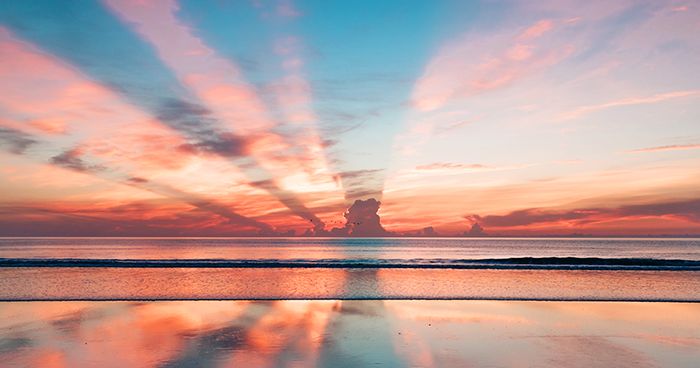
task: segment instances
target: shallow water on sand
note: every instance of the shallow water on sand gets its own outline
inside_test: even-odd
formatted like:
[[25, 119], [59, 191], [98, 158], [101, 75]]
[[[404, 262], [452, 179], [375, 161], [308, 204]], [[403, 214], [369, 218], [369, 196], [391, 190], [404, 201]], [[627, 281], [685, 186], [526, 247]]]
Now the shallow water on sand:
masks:
[[590, 302], [442, 301], [300, 301], [287, 301], [67, 302], [34, 302], [0, 303], [0, 361], [3, 366], [14, 367], [361, 367], [373, 366], [394, 367], [619, 367], [697, 367], [700, 352], [700, 304], [668, 303]]

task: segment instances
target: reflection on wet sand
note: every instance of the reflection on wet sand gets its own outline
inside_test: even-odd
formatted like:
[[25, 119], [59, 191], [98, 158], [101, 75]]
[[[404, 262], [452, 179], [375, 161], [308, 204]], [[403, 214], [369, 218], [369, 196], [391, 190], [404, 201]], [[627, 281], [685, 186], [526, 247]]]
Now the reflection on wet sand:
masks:
[[[403, 359], [396, 355], [392, 345], [393, 341], [392, 328], [388, 314], [383, 301], [379, 300], [371, 303], [367, 301], [357, 300], [342, 300], [338, 301], [327, 330], [328, 338], [321, 351], [320, 366], [333, 367], [354, 367], [377, 366], [395, 367], [404, 365]], [[374, 295], [378, 295], [380, 289], [377, 269], [357, 269], [347, 270], [344, 298], [352, 298], [360, 288]]]
[[694, 367], [700, 357], [700, 304], [668, 303], [647, 303], [459, 301], [300, 301], [193, 301], [133, 303], [127, 302], [37, 302], [0, 304], [0, 362], [7, 367], [230, 367], [246, 366], [267, 367], [419, 366], [424, 367], [475, 366], [511, 367], [516, 366], [585, 367], [633, 366]]

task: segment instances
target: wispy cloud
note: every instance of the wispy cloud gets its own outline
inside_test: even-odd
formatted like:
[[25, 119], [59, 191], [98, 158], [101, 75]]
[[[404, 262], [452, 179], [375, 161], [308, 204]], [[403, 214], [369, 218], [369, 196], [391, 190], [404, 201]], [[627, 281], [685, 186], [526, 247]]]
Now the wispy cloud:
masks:
[[626, 153], [638, 153], [659, 152], [668, 151], [689, 150], [700, 149], [700, 144], [687, 144], [683, 145], [670, 145], [649, 147], [637, 149], [626, 151]]
[[675, 99], [700, 95], [700, 90], [683, 90], [658, 94], [642, 97], [632, 97], [615, 100], [599, 104], [593, 105], [582, 106], [561, 115], [561, 120], [568, 120], [580, 118], [588, 114], [607, 109], [624, 106], [641, 105], [654, 104], [670, 100]]
[[456, 40], [446, 43], [428, 64], [425, 71], [415, 84], [412, 99], [413, 106], [420, 111], [431, 111], [439, 108], [454, 100], [505, 87], [521, 79], [528, 77], [549, 66], [556, 64], [572, 54], [573, 46], [548, 36], [557, 33], [552, 31], [556, 26], [554, 20], [544, 19], [518, 31], [489, 36], [474, 34], [467, 34]]
[[435, 163], [424, 165], [420, 165], [415, 168], [419, 171], [452, 170], [457, 170], [486, 169], [490, 167], [482, 164], [472, 164], [450, 163], [442, 162], [440, 163]]
[[540, 163], [532, 163], [508, 165], [488, 165], [477, 163], [465, 163], [443, 162], [430, 163], [432, 164], [418, 165], [414, 169], [404, 172], [404, 175], [410, 176], [441, 175], [456, 175], [470, 173], [500, 171], [522, 169], [538, 165]]

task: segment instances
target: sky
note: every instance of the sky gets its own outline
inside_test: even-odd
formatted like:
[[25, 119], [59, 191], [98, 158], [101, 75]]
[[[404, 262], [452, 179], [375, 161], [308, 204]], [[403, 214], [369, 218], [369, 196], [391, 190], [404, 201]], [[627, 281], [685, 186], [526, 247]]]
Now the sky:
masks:
[[115, 0], [71, 2], [13, 0], [0, 3], [0, 236], [422, 236], [653, 235], [700, 235], [700, 1], [585, 1], [333, 1]]

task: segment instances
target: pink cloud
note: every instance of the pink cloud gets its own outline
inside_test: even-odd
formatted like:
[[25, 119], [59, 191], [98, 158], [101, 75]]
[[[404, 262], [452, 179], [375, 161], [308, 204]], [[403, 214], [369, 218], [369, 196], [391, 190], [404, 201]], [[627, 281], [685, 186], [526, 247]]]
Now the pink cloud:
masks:
[[432, 164], [416, 166], [416, 170], [422, 171], [443, 170], [478, 169], [485, 169], [489, 167], [481, 164], [471, 164], [449, 163], [434, 163]]
[[[59, 147], [64, 151], [55, 152], [56, 147], [46, 146], [49, 156], [43, 157], [44, 151], [38, 152], [36, 158], [48, 160], [55, 165], [65, 168], [63, 176], [72, 178], [64, 173], [80, 172], [83, 176], [98, 176], [103, 179], [120, 181], [121, 186], [127, 182], [141, 189], [181, 201], [189, 201], [209, 212], [222, 213], [222, 207], [201, 206], [197, 198], [179, 189], [186, 189], [193, 193], [204, 192], [209, 196], [216, 192], [231, 193], [231, 177], [237, 172], [228, 161], [196, 156], [179, 148], [188, 143], [178, 134], [123, 100], [108, 89], [87, 80], [79, 73], [47, 55], [34, 50], [31, 45], [17, 41], [7, 32], [0, 33], [0, 49], [10, 51], [13, 58], [0, 58], [0, 74], [8, 76], [8, 82], [0, 85], [0, 102], [7, 116], [0, 119], [3, 125], [22, 132], [35, 130], [49, 134], [64, 130], [70, 133], [61, 138]], [[252, 211], [279, 212], [279, 203], [267, 193], [257, 193]], [[285, 175], [290, 175], [301, 164], [277, 160], [278, 156], [289, 157], [278, 152], [269, 152], [270, 146], [265, 146], [274, 162]], [[247, 134], [245, 150], [269, 136], [275, 135], [262, 130], [260, 134]], [[113, 188], [102, 186], [100, 196], [117, 196]], [[17, 141], [16, 153], [23, 153], [24, 147], [35, 140]], [[158, 182], [178, 182], [178, 188], [164, 190]], [[38, 86], [31, 93], [27, 93], [27, 85]], [[193, 175], [190, 163], [196, 164], [197, 174]], [[251, 98], [244, 89], [239, 98]], [[81, 183], [87, 180], [71, 178], [72, 183]], [[265, 209], [260, 206], [262, 196], [266, 199]], [[237, 221], [240, 217], [228, 213], [229, 218]], [[31, 116], [31, 120], [23, 121], [17, 117]], [[62, 121], [70, 122], [69, 126], [61, 126]], [[47, 171], [42, 168], [43, 182]]]
[[[83, 76], [43, 53], [35, 52], [30, 45], [15, 40], [5, 32], [0, 39], [0, 49], [12, 51], [13, 58], [1, 58], [0, 63], [0, 73], [13, 76], [10, 83], [0, 85], [0, 100], [8, 117], [0, 119], [2, 125], [22, 132], [50, 134], [66, 133], [55, 147], [42, 139], [43, 148], [34, 153], [37, 159], [50, 161], [55, 165], [68, 169], [61, 175], [74, 182], [86, 182], [86, 179], [76, 179], [67, 173], [80, 172], [112, 180], [133, 175], [149, 178], [166, 175], [182, 188], [210, 191], [222, 183], [215, 181], [200, 183], [195, 186], [182, 182], [181, 171], [196, 157], [180, 149], [186, 142], [183, 137], [126, 102], [106, 88], [86, 80]], [[16, 153], [22, 153], [24, 146], [36, 141], [15, 137]], [[49, 171], [45, 166], [39, 170], [43, 178], [38, 181], [45, 181]], [[102, 195], [117, 195], [113, 188], [104, 188]], [[36, 86], [32, 93], [22, 94], [27, 85]], [[16, 118], [25, 116], [37, 117], [26, 121]], [[58, 147], [63, 148], [61, 152], [55, 152]], [[219, 169], [217, 176], [222, 176]]]
[[317, 117], [312, 107], [313, 103], [312, 89], [304, 74], [303, 44], [301, 39], [295, 36], [286, 36], [278, 39], [274, 44], [273, 51], [282, 58], [281, 65], [286, 74], [272, 83], [268, 87], [274, 96], [277, 107], [285, 123], [291, 124], [297, 127], [297, 131], [294, 135], [295, 146], [303, 152], [301, 156], [305, 158], [302, 164], [304, 170], [309, 173], [326, 171], [327, 164], [325, 158], [322, 140], [316, 129]]
[[68, 124], [66, 120], [62, 119], [54, 118], [45, 118], [43, 119], [36, 119], [28, 121], [27, 124], [34, 128], [46, 133], [49, 134], [59, 135], [67, 133], [68, 127], [67, 129]]
[[524, 41], [535, 39], [540, 37], [554, 28], [554, 23], [550, 20], [541, 20], [521, 33], [518, 38], [519, 40]]
[[[246, 82], [236, 62], [220, 56], [192, 33], [191, 28], [176, 17], [178, 5], [175, 1], [165, 1], [153, 3], [144, 3], [134, 0], [109, 0], [108, 4], [120, 17], [133, 26], [144, 39], [154, 45], [162, 60], [174, 70], [178, 76], [201, 100], [218, 120], [223, 122], [226, 128], [240, 136], [252, 136], [261, 141], [274, 141], [280, 144], [251, 151], [257, 162], [278, 179], [305, 171], [312, 172], [325, 170], [325, 162], [322, 158], [320, 141], [310, 127], [304, 129], [301, 135], [272, 137], [280, 134], [272, 131], [279, 124], [270, 108], [260, 96], [255, 87]], [[299, 70], [303, 64], [298, 53], [299, 39], [289, 35], [275, 43], [273, 51], [285, 61], [287, 75], [272, 84], [271, 89], [284, 121], [295, 123], [313, 123], [316, 117], [310, 109], [311, 102], [310, 87]], [[292, 12], [291, 2], [289, 6], [286, 11]]]
[[634, 0], [601, 1], [593, 0], [584, 2], [577, 0], [543, 0], [537, 1], [519, 0], [515, 2], [518, 7], [516, 14], [557, 14], [569, 21], [573, 19], [576, 21], [580, 20], [595, 21], [619, 14], [625, 10], [639, 3], [639, 1]]
[[181, 137], [173, 133], [159, 123], [145, 120], [126, 125], [117, 133], [89, 138], [82, 143], [85, 151], [93, 156], [102, 160], [112, 166], [121, 166], [126, 164], [143, 173], [152, 174], [165, 171], [179, 170], [192, 160], [193, 156], [177, 148], [182, 146], [187, 142]]
[[242, 134], [259, 131], [274, 126], [274, 122], [268, 115], [267, 109], [259, 98], [254, 88], [243, 80], [240, 68], [232, 62], [219, 56], [201, 40], [193, 35], [190, 28], [178, 20], [175, 14], [180, 6], [173, 0], [154, 2], [143, 2], [136, 0], [108, 0], [107, 3], [119, 16], [132, 25], [143, 38], [153, 44], [162, 60], [175, 70], [180, 79], [198, 95], [202, 100], [222, 121], [226, 122], [228, 128]]
[[14, 128], [49, 135], [62, 135], [84, 122], [87, 115], [93, 115], [99, 110], [106, 111], [121, 103], [106, 88], [87, 80], [79, 73], [56, 59], [39, 51], [29, 44], [19, 41], [8, 31], [0, 27], [0, 54], [12, 56], [0, 58], [0, 96], [0, 104], [8, 114], [3, 117], [4, 123]]
[[415, 84], [412, 97], [413, 106], [420, 111], [430, 111], [441, 107], [456, 99], [463, 98], [501, 88], [533, 75], [548, 67], [558, 63], [574, 52], [573, 46], [557, 40], [550, 31], [556, 26], [552, 20], [542, 20], [523, 30], [489, 37], [468, 34], [457, 40], [446, 43], [430, 61], [423, 74]]
[[[69, 141], [80, 137], [81, 150], [117, 168], [126, 164], [136, 169], [151, 171], [170, 170], [182, 167], [188, 157], [177, 151], [177, 147], [185, 143], [182, 137], [141, 111], [135, 108], [107, 89], [86, 79], [80, 74], [47, 55], [36, 51], [29, 45], [15, 40], [6, 32], [0, 35], [0, 50], [11, 52], [12, 58], [1, 58], [0, 63], [0, 74], [10, 75], [9, 82], [0, 84], [0, 102], [11, 115], [32, 117], [24, 121], [15, 118], [3, 119], [3, 124], [16, 129], [51, 135], [65, 135]], [[29, 85], [37, 87], [30, 89], [32, 93], [24, 93]]]
[[679, 98], [690, 97], [700, 95], [700, 90], [685, 90], [681, 91], [676, 91], [648, 96], [642, 97], [629, 97], [594, 105], [582, 106], [561, 115], [561, 120], [569, 120], [579, 118], [588, 114], [607, 109], [612, 108], [625, 106], [653, 104]]
[[532, 46], [528, 45], [518, 44], [511, 48], [507, 53], [507, 57], [515, 61], [523, 61], [529, 59], [533, 55]]
[[655, 152], [670, 151], [685, 150], [689, 150], [700, 149], [700, 144], [686, 144], [684, 145], [673, 145], [659, 146], [643, 148], [627, 151], [627, 153], [642, 153]]

